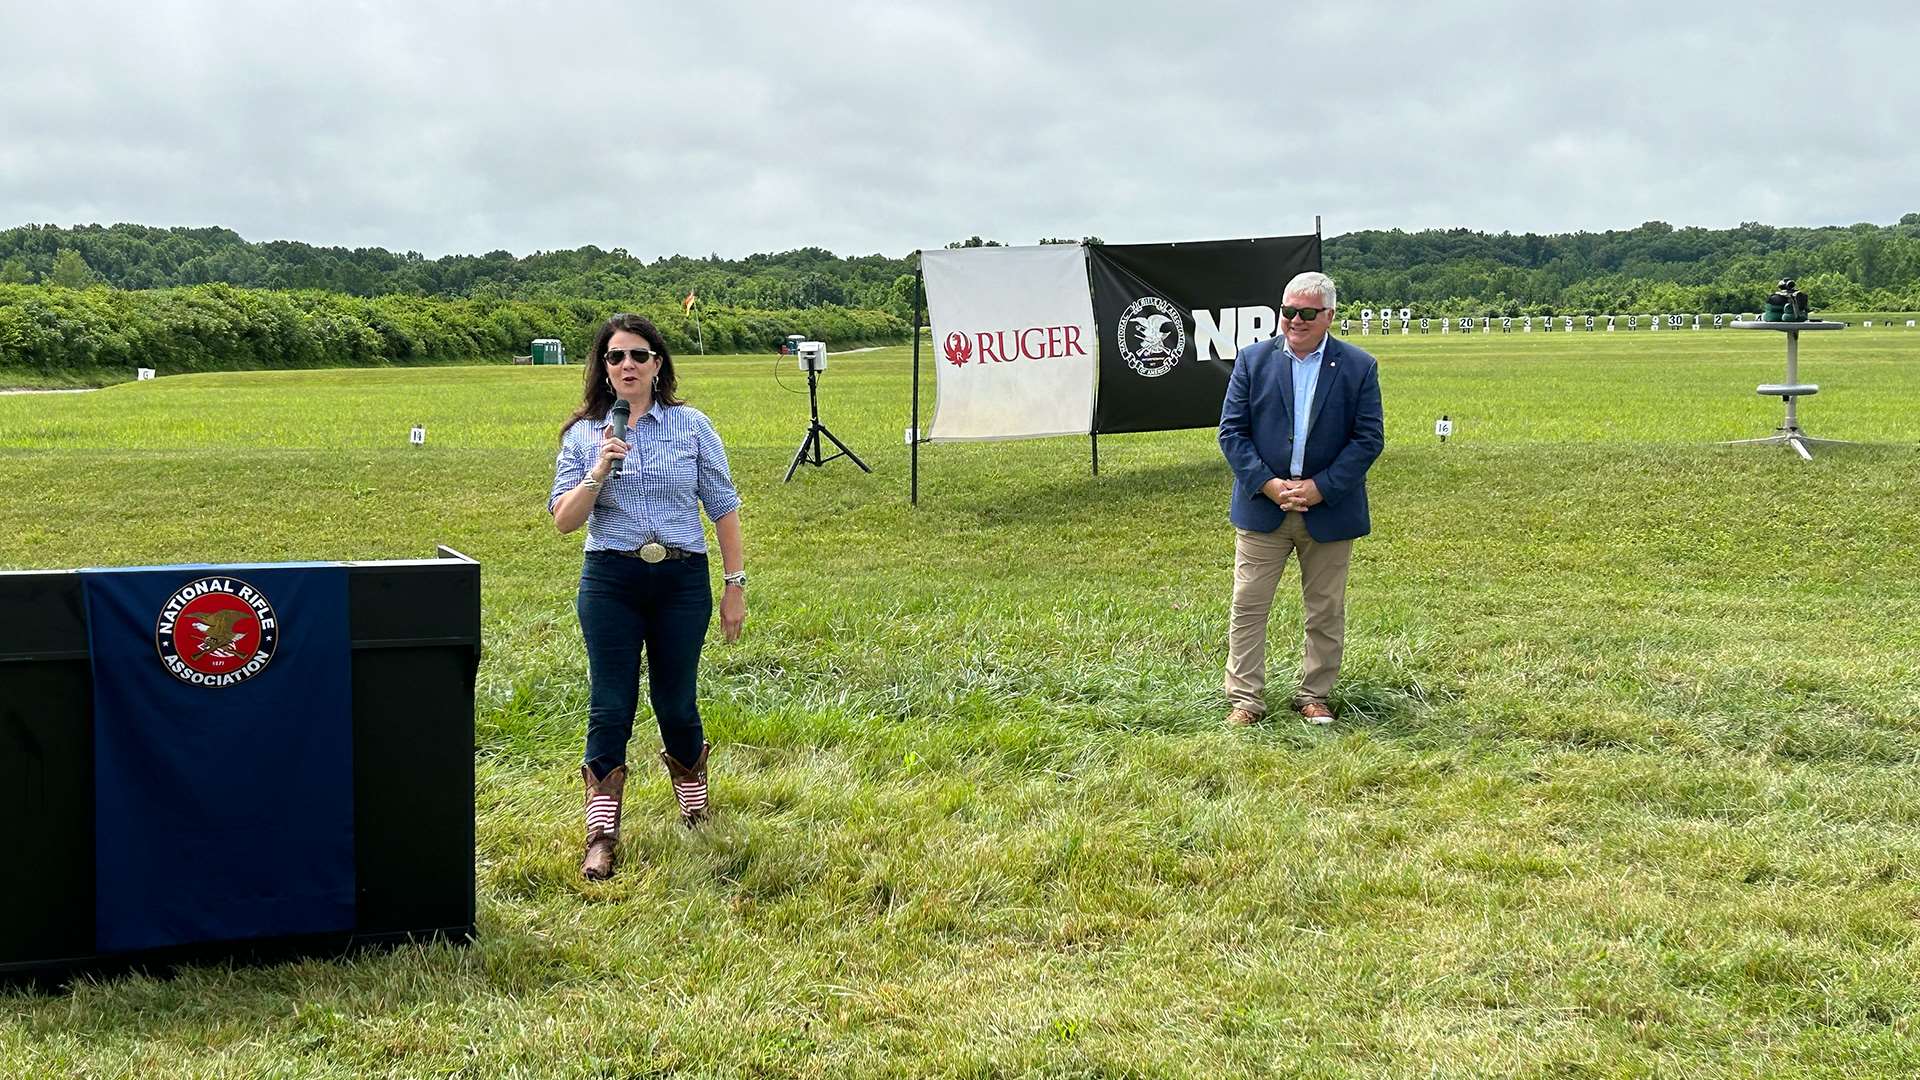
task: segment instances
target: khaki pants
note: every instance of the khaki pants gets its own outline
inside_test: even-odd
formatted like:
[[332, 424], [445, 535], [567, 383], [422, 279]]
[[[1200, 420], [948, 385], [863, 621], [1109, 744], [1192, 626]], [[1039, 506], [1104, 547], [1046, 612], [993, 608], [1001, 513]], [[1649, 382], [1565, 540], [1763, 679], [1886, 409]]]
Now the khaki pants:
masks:
[[1304, 611], [1305, 651], [1299, 688], [1292, 705], [1327, 702], [1340, 666], [1344, 640], [1344, 598], [1353, 541], [1315, 542], [1307, 532], [1301, 512], [1288, 512], [1280, 528], [1270, 533], [1236, 529], [1234, 578], [1224, 688], [1230, 705], [1262, 716], [1267, 710], [1264, 694], [1267, 625], [1276, 589], [1291, 553], [1299, 556]]

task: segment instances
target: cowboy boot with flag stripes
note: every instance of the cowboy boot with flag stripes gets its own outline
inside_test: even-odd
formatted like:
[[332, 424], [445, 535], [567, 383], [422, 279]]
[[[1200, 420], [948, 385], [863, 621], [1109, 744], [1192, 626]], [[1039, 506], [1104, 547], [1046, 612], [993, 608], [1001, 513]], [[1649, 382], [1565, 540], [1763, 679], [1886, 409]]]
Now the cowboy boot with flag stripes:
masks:
[[711, 744], [703, 742], [702, 750], [697, 760], [690, 766], [681, 764], [663, 749], [660, 756], [667, 769], [681, 813], [683, 825], [691, 827], [707, 819], [708, 797], [707, 766]]
[[581, 771], [586, 786], [585, 804], [587, 831], [586, 854], [581, 869], [582, 875], [589, 880], [605, 880], [612, 876], [618, 839], [624, 784], [628, 771], [625, 765], [618, 766], [601, 779], [595, 779], [589, 766], [583, 765]]

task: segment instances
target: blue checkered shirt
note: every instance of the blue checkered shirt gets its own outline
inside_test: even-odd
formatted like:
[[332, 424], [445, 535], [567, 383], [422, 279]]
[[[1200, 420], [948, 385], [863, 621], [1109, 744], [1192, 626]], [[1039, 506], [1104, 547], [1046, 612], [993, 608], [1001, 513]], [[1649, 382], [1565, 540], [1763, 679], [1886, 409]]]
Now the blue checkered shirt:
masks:
[[[708, 417], [692, 406], [663, 407], [656, 401], [647, 413], [633, 419], [625, 438], [632, 448], [622, 464], [623, 476], [607, 478], [587, 519], [585, 550], [633, 550], [652, 540], [673, 548], [704, 552], [707, 548], [696, 502], [715, 521], [736, 510], [741, 502], [732, 482], [725, 450]], [[578, 485], [597, 458], [604, 422], [582, 418], [565, 431], [556, 462], [556, 473], [548, 504], [549, 513], [558, 498]]]

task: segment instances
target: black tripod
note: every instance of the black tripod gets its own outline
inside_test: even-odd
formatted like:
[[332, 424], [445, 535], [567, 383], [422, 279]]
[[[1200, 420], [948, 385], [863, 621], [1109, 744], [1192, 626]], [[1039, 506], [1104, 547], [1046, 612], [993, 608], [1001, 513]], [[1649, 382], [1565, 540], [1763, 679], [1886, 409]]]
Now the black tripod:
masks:
[[[804, 462], [817, 466], [843, 456], [849, 458], [865, 472], [871, 473], [871, 469], [843, 443], [820, 421], [817, 400], [817, 370], [809, 365], [807, 372], [811, 417], [808, 431], [790, 465], [783, 482], [791, 480], [799, 465]], [[839, 453], [822, 457], [822, 436], [838, 447]]]

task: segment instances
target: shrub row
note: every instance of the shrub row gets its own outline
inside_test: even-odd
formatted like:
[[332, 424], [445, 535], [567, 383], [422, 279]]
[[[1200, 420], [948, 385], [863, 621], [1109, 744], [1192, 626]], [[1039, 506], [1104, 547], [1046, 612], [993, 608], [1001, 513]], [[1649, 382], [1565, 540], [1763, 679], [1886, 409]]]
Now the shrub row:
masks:
[[[583, 355], [602, 320], [622, 305], [590, 300], [534, 301], [387, 296], [365, 299], [332, 292], [254, 290], [216, 284], [173, 289], [126, 291], [102, 287], [75, 289], [42, 285], [0, 285], [0, 369], [44, 372], [149, 367], [163, 374], [201, 371], [454, 363], [505, 363], [528, 352], [533, 339], [552, 336], [563, 341], [570, 361]], [[797, 333], [841, 347], [906, 341], [910, 326], [887, 312], [829, 306], [782, 311], [716, 309], [701, 312], [699, 329], [676, 305], [663, 310], [634, 307], [656, 321], [676, 355], [695, 352], [697, 335], [709, 353], [768, 351], [788, 334]]]

